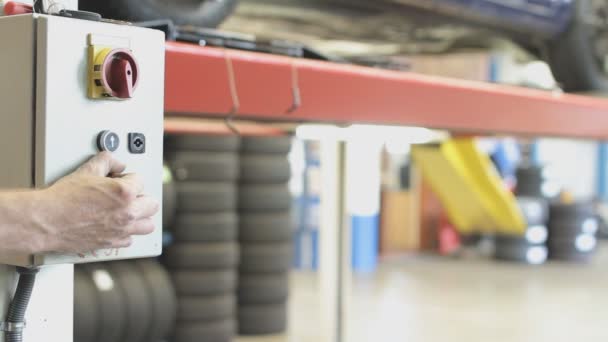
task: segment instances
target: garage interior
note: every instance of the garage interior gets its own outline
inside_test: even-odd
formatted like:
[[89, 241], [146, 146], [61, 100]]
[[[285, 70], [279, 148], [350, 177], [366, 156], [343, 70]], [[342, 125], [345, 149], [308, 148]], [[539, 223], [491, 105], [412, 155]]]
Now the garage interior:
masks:
[[[49, 0], [0, 2], [0, 230], [14, 229], [2, 214], [2, 194], [49, 190], [80, 171], [84, 162], [103, 153], [126, 165], [126, 171], [103, 173], [106, 180], [140, 176], [144, 195], [161, 203], [151, 233], [131, 235], [128, 246], [78, 251], [13, 252], [10, 241], [0, 242], [0, 342], [70, 341], [77, 342], [205, 342], [524, 341], [606, 341], [602, 319], [608, 299], [603, 293], [608, 284], [608, 69], [608, 4], [595, 0], [525, 0], [508, 3], [486, 0], [456, 1], [364, 0]], [[93, 199], [74, 197], [82, 206], [94, 212]], [[55, 209], [67, 199], [56, 197]]]

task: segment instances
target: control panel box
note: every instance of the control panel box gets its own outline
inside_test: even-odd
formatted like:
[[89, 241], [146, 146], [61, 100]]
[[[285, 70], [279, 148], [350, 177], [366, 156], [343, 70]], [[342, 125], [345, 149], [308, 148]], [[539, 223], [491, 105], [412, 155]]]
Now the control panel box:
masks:
[[[2, 48], [0, 55], [0, 190], [47, 187], [76, 168], [101, 150], [109, 151], [128, 166], [126, 172], [139, 174], [145, 184], [145, 193], [162, 202], [162, 175], [164, 88], [164, 36], [162, 32], [138, 27], [34, 14], [0, 18], [0, 41]], [[160, 255], [162, 246], [162, 218], [159, 212], [154, 218], [156, 230], [152, 235], [135, 237], [130, 248], [95, 251], [76, 255], [55, 254], [39, 255], [0, 255], [0, 264], [27, 266], [91, 262], [156, 256]]]

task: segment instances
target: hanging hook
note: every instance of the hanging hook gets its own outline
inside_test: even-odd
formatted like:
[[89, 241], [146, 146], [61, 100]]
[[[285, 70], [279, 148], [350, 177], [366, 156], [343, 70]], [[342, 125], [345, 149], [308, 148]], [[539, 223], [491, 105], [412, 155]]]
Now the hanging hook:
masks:
[[227, 49], [223, 49], [227, 70], [228, 80], [230, 93], [232, 101], [232, 107], [231, 109], [225, 118], [225, 123], [228, 128], [236, 135], [240, 135], [240, 132], [234, 124], [233, 119], [238, 112], [240, 108], [240, 100], [238, 94], [234, 69], [232, 61], [230, 57]]
[[291, 64], [292, 96], [293, 101], [291, 107], [287, 109], [286, 114], [292, 114], [301, 107], [302, 103], [301, 93], [299, 83], [299, 72], [295, 59]]

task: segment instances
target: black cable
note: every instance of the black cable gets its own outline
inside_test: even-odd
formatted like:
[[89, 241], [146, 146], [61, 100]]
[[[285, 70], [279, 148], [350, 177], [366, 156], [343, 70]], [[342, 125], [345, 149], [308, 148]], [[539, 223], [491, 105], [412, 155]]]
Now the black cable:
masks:
[[37, 274], [39, 270], [38, 268], [26, 268], [18, 267], [19, 278], [15, 294], [10, 304], [5, 325], [5, 342], [23, 342], [23, 329], [25, 326], [25, 316], [34, 286]]

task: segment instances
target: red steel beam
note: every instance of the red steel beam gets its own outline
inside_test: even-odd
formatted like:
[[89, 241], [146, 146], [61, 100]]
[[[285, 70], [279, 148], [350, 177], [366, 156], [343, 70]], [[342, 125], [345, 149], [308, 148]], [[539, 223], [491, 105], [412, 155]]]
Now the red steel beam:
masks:
[[[289, 120], [315, 122], [363, 123], [409, 125], [446, 129], [463, 132], [563, 136], [600, 139], [608, 139], [608, 100], [583, 96], [553, 93], [529, 89], [425, 76], [416, 74], [284, 57], [265, 54], [213, 48], [170, 42], [167, 46], [166, 101], [165, 108], [169, 115], [220, 116], [229, 114], [234, 106], [228, 64], [232, 65], [234, 82], [240, 105], [234, 116], [248, 119]], [[288, 111], [293, 104], [293, 84], [297, 84], [302, 99], [301, 106], [293, 112]]]
[[[193, 118], [185, 118], [169, 117], [164, 119], [164, 129], [166, 134], [195, 135], [199, 134], [214, 135], [230, 135], [235, 133], [226, 123], [222, 121]], [[248, 136], [270, 136], [285, 135], [288, 133], [281, 128], [248, 122], [234, 122], [232, 125], [239, 135]]]

